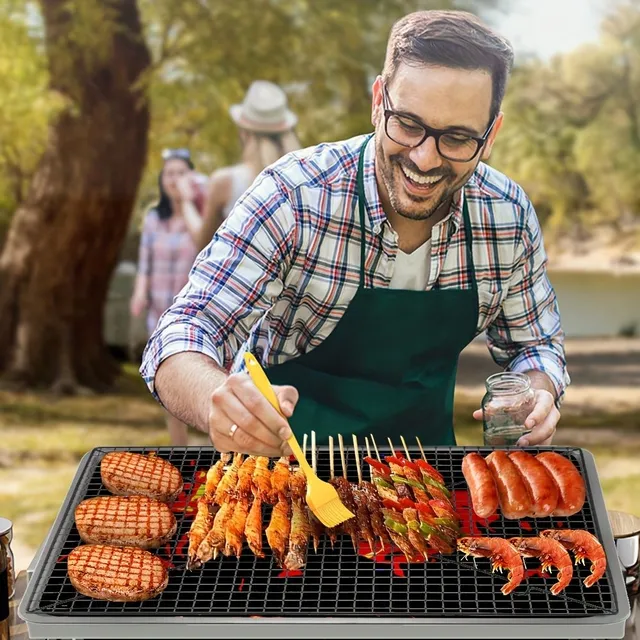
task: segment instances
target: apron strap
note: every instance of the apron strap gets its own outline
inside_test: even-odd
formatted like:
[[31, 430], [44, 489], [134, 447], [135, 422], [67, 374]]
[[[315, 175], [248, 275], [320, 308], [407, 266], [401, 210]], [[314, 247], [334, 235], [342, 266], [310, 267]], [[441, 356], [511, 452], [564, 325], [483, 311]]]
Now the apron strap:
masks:
[[463, 201], [463, 220], [465, 235], [465, 239], [467, 258], [467, 271], [471, 289], [477, 289], [476, 277], [472, 250], [473, 242], [470, 216], [466, 196], [463, 189], [462, 195]]

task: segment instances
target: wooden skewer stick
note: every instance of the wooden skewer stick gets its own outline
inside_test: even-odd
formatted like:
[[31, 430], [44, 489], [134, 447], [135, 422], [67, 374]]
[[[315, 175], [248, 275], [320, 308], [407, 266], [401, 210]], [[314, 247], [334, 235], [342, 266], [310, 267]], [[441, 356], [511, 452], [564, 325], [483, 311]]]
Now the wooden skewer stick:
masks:
[[314, 474], [317, 474], [317, 464], [316, 441], [316, 435], [315, 431], [311, 431], [311, 449], [312, 463], [312, 467]]
[[422, 457], [425, 461], [427, 461], [422, 445], [420, 440], [419, 437], [416, 436], [416, 440], [421, 453]]
[[[368, 437], [365, 437], [365, 444], [367, 452], [367, 456], [371, 459], [371, 451]], [[373, 475], [371, 465], [370, 466], [368, 463], [370, 480], [373, 480]]]
[[346, 458], [345, 454], [343, 438], [341, 434], [338, 434], [339, 449], [340, 453], [343, 475], [344, 478], [347, 479], [347, 471]]
[[359, 453], [359, 449], [358, 442], [356, 434], [352, 434], [353, 445], [354, 449], [354, 454], [355, 458], [358, 477], [358, 484], [362, 484], [363, 481], [362, 472]]
[[330, 469], [330, 479], [333, 480], [334, 478], [334, 458], [333, 437], [329, 435], [328, 441], [329, 439], [329, 447]]
[[411, 457], [405, 440], [403, 436], [401, 434], [400, 438], [408, 460], [411, 461]]
[[390, 437], [387, 438], [390, 448], [391, 452], [390, 454], [391, 456], [395, 456], [395, 450], [394, 446]]
[[378, 448], [377, 449], [377, 444], [373, 435], [372, 433], [371, 436], [372, 442], [375, 452], [376, 452], [376, 456], [379, 462], [381, 462], [381, 459]]
[[305, 433], [303, 437], [303, 443], [302, 447], [303, 451], [303, 454], [306, 460], [307, 437], [308, 438], [307, 434]]

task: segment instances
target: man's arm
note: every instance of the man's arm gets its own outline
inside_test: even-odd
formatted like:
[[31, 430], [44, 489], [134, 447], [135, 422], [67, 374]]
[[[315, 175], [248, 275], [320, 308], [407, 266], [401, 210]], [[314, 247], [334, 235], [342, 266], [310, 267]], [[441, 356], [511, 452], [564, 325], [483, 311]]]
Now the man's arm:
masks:
[[530, 203], [525, 215], [522, 238], [518, 250], [518, 261], [508, 285], [509, 289], [500, 313], [487, 330], [488, 346], [492, 356], [497, 363], [509, 370], [525, 373], [531, 378], [532, 386], [536, 391], [536, 407], [529, 418], [527, 424], [534, 424], [535, 432], [523, 439], [522, 444], [537, 444], [550, 442], [560, 416], [558, 407], [570, 380], [567, 373], [564, 349], [564, 340], [556, 298], [546, 272], [546, 259], [540, 227], [533, 207]]

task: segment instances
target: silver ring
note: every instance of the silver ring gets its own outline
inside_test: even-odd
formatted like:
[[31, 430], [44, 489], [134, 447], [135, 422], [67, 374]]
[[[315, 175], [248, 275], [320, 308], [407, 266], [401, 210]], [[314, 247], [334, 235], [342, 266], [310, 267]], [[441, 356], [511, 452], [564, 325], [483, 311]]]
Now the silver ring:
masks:
[[232, 439], [233, 438], [236, 431], [237, 431], [238, 427], [236, 424], [232, 424], [230, 428], [228, 433], [228, 437]]

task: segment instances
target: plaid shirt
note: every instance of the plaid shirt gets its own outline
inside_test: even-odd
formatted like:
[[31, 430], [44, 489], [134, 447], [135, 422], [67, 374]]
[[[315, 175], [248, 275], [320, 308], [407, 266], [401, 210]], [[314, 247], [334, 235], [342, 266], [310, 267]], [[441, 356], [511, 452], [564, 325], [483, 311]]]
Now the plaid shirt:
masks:
[[[287, 155], [262, 173], [235, 206], [233, 212], [195, 262], [189, 282], [160, 321], [144, 352], [141, 373], [153, 393], [156, 369], [164, 359], [179, 352], [194, 351], [208, 355], [229, 372], [243, 369], [242, 354], [248, 349], [267, 366], [279, 364], [312, 350], [332, 332], [358, 289], [361, 234], [358, 219], [356, 180], [358, 153], [364, 138], [360, 136], [346, 141], [321, 145]], [[479, 301], [477, 333], [487, 332], [488, 347], [496, 363], [513, 371], [542, 370], [550, 376], [560, 398], [569, 382], [564, 356], [563, 337], [555, 295], [546, 275], [546, 256], [535, 210], [520, 186], [481, 162], [463, 190], [469, 206]], [[375, 146], [372, 141], [366, 148], [364, 171], [366, 199], [366, 287], [388, 288], [398, 250], [397, 236], [387, 221], [377, 191], [374, 166]], [[463, 222], [461, 189], [448, 216], [434, 227], [432, 236], [431, 271], [427, 289], [469, 289]], [[380, 340], [392, 339], [392, 328], [381, 328]]]

